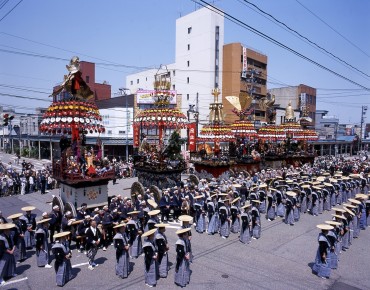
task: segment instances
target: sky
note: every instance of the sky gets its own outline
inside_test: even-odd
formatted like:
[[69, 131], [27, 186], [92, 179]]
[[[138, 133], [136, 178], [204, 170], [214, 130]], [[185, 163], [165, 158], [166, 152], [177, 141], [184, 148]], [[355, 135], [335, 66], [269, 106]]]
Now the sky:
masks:
[[[96, 63], [96, 82], [106, 81], [112, 85], [112, 96], [125, 86], [126, 74], [175, 62], [175, 25], [176, 19], [202, 7], [191, 0], [78, 0], [51, 1], [47, 0], [0, 0], [0, 106], [7, 108], [11, 107], [22, 112], [31, 112], [36, 107], [47, 107], [50, 103], [49, 96], [54, 86], [62, 81], [67, 71], [65, 67], [71, 57], [77, 55], [82, 60]], [[370, 104], [370, 0], [349, 1], [345, 0], [247, 0], [213, 0], [208, 2], [258, 31], [300, 54], [303, 58], [226, 19], [224, 43], [238, 42], [268, 55], [268, 88], [291, 86], [302, 84], [317, 88], [317, 109], [329, 110], [329, 115], [338, 117], [341, 123], [360, 124], [362, 106]], [[271, 15], [291, 29], [279, 25], [260, 10]], [[312, 42], [305, 41], [291, 31], [296, 31]], [[325, 53], [318, 46], [332, 54]], [[258, 5], [259, 10], [250, 4]], [[370, 113], [366, 121], [370, 122]]]

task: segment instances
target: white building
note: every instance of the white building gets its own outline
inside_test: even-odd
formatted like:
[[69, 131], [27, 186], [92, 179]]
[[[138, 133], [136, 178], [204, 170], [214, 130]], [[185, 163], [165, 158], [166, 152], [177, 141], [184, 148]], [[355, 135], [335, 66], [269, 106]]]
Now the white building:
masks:
[[[224, 39], [224, 17], [206, 8], [202, 8], [191, 13], [176, 20], [176, 41], [175, 62], [166, 66], [170, 74], [172, 83], [171, 89], [176, 90], [178, 94], [182, 94], [182, 103], [181, 108], [184, 113], [189, 109], [189, 104], [197, 106], [199, 113], [199, 121], [200, 125], [208, 122], [209, 104], [213, 101], [214, 97], [210, 92], [216, 87], [222, 88], [222, 59]], [[126, 86], [133, 94], [139, 89], [153, 89], [154, 76], [158, 71], [153, 69], [126, 76]], [[164, 69], [159, 72], [163, 73]]]

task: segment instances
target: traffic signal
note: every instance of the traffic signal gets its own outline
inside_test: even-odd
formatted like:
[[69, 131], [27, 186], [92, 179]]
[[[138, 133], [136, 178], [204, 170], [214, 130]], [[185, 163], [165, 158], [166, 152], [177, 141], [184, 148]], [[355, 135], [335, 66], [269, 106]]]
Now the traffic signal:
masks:
[[5, 114], [3, 116], [3, 126], [8, 126], [9, 122], [9, 121], [13, 120], [14, 116], [13, 115]]

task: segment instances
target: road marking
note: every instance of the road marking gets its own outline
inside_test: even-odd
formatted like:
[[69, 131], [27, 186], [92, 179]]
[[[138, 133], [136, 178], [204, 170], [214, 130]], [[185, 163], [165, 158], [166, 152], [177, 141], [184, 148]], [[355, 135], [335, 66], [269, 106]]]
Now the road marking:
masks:
[[85, 265], [88, 265], [88, 262], [84, 262], [86, 263], [75, 264], [77, 265], [72, 265], [72, 268], [74, 268]]
[[178, 226], [172, 226], [170, 225], [165, 228], [179, 229], [182, 227]]
[[28, 279], [28, 277], [23, 277], [25, 278], [22, 278], [14, 280], [7, 282], [4, 284], [3, 283], [4, 286], [12, 284], [23, 281]]

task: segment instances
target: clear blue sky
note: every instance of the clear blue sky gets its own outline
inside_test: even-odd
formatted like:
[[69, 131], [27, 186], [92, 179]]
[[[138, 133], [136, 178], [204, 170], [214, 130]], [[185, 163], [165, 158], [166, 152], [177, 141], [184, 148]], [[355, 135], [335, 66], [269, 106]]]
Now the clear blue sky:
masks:
[[[0, 22], [0, 94], [8, 94], [47, 99], [54, 85], [61, 81], [66, 71], [66, 61], [13, 54], [5, 51], [29, 53], [65, 59], [69, 59], [76, 54], [83, 60], [99, 63], [113, 63], [132, 67], [111, 67], [104, 65], [96, 65], [96, 78], [98, 82], [107, 81], [112, 85], [112, 94], [125, 85], [125, 76], [129, 73], [136, 72], [138, 67], [153, 67], [173, 62], [175, 57], [175, 19], [194, 10], [196, 5], [191, 0], [115, 0], [109, 1], [85, 0], [81, 1], [71, 0], [58, 1], [39, 0], [35, 1], [21, 1], [19, 5]], [[366, 0], [350, 1], [346, 0], [283, 0], [249, 0], [300, 33], [364, 73], [370, 76], [370, 1]], [[342, 123], [359, 123], [360, 117], [361, 105], [370, 105], [370, 92], [331, 74], [225, 19], [225, 43], [241, 42], [268, 55], [268, 88], [292, 85], [304, 84], [318, 88], [318, 109], [328, 109], [330, 114], [338, 116]], [[370, 89], [370, 78], [342, 64], [309, 45], [252, 9], [242, 0], [219, 0], [212, 3], [226, 12], [311, 59], [365, 87]], [[48, 107], [48, 102], [23, 99], [0, 95], [0, 105], [13, 106], [18, 110], [23, 111], [39, 106]], [[20, 0], [0, 0], [0, 19], [14, 7]], [[30, 91], [15, 89], [8, 86], [25, 88]]]

